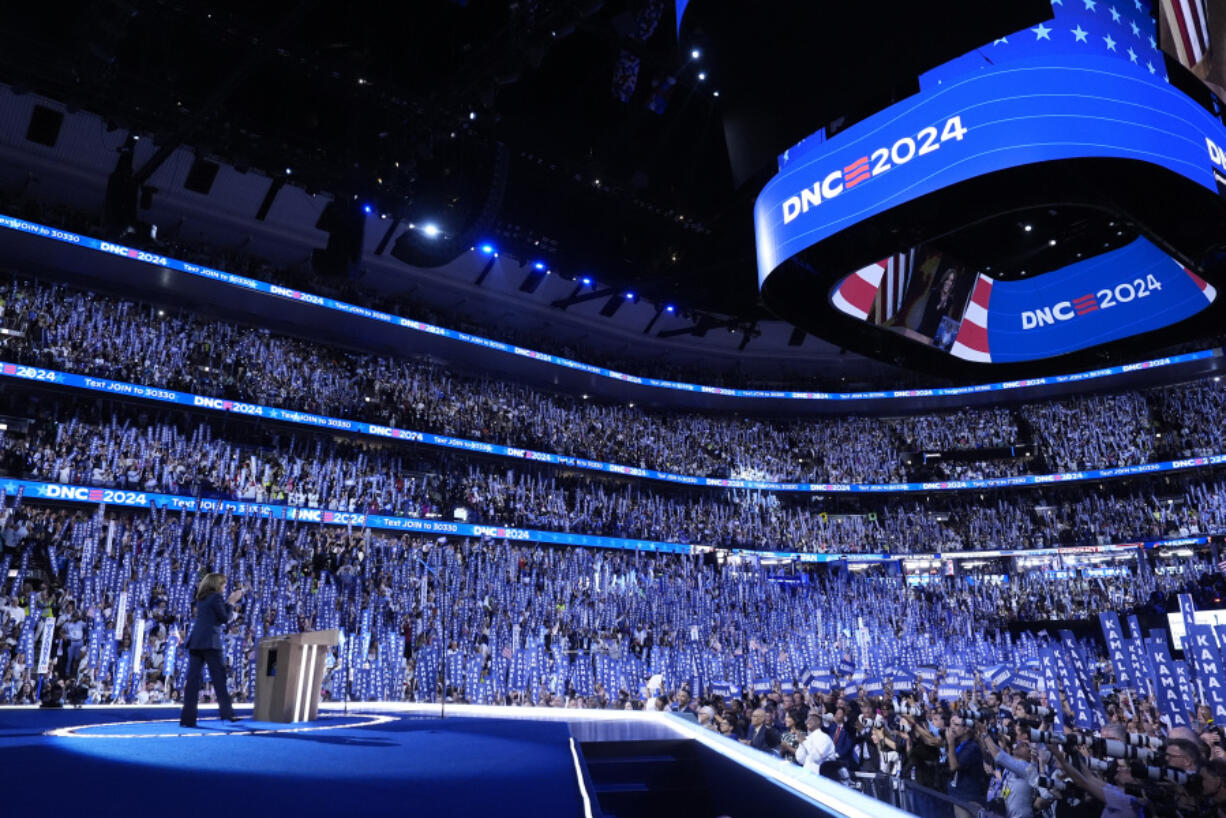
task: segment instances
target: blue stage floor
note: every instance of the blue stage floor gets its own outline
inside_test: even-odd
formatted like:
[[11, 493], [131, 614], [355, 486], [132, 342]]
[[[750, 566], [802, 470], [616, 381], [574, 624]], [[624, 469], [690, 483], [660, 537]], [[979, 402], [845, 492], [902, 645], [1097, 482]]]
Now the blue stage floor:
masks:
[[136, 812], [170, 815], [326, 815], [338, 818], [360, 815], [485, 816], [582, 816], [584, 811], [567, 724], [491, 718], [446, 720], [396, 713], [322, 713], [316, 722], [294, 725], [263, 724], [246, 720], [232, 724], [220, 723], [213, 710], [202, 710], [198, 729], [179, 728], [176, 709], [135, 707], [50, 710], [0, 708], [0, 768], [5, 785], [1, 789], [5, 815], [70, 814], [105, 816]]

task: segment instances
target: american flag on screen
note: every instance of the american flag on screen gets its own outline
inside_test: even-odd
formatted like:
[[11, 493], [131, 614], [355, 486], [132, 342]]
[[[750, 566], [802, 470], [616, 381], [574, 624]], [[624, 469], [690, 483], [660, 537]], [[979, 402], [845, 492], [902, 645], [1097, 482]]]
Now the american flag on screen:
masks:
[[1210, 34], [1204, 0], [1159, 0], [1162, 34], [1161, 47], [1191, 71], [1206, 58], [1210, 50]]
[[[921, 78], [921, 87], [929, 87], [956, 80], [981, 67], [996, 66], [1016, 60], [1050, 57], [1061, 54], [1077, 57], [1105, 58], [1120, 61], [1130, 70], [1159, 79], [1166, 79], [1166, 73], [1152, 3], [1147, 0], [1052, 0], [1053, 17], [1036, 25], [1001, 37], [926, 73]], [[1178, 7], [1184, 0], [1168, 0]], [[1198, 4], [1204, 0], [1187, 0]]]
[[904, 295], [908, 286], [914, 262], [914, 247], [910, 251], [896, 254], [878, 263], [884, 270], [871, 321], [879, 325], [884, 325], [902, 308]]

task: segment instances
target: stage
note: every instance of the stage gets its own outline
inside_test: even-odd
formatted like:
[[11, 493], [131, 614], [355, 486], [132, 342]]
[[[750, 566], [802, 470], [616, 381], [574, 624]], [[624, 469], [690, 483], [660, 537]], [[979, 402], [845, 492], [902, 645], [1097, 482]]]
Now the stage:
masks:
[[111, 815], [132, 809], [163, 811], [170, 815], [216, 815], [218, 811], [283, 815], [345, 815], [351, 811], [456, 816], [618, 816], [672, 814], [745, 816], [787, 809], [794, 815], [905, 815], [891, 808], [716, 735], [676, 717], [659, 713], [453, 706], [441, 720], [437, 706], [367, 703], [344, 708], [324, 705], [317, 721], [287, 725], [250, 721], [250, 707], [238, 709], [243, 721], [221, 723], [214, 708], [202, 707], [197, 728], [180, 728], [177, 708], [100, 706], [48, 710], [31, 707], [0, 707], [0, 764], [10, 785], [5, 787], [5, 813], [24, 814], [44, 809]]

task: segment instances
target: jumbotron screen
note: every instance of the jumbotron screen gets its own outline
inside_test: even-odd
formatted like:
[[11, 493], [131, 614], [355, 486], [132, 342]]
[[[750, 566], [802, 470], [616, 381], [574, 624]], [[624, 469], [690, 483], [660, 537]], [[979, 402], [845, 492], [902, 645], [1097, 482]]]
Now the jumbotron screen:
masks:
[[969, 361], [1006, 363], [1054, 357], [1168, 326], [1199, 312], [1216, 298], [1216, 289], [1141, 236], [1122, 247], [1030, 278], [997, 279], [933, 247], [922, 247], [881, 261], [845, 277], [834, 289], [831, 301], [839, 311], [924, 344], [933, 345]]
[[[1209, 307], [1217, 295], [1196, 260], [1204, 255], [1204, 223], [1188, 231], [1169, 230], [1175, 219], [1128, 218], [1127, 234], [1052, 263], [998, 270], [990, 252], [961, 256], [959, 230], [973, 229], [977, 220], [1003, 219], [1025, 206], [1014, 188], [1034, 179], [1055, 179], [1080, 194], [1116, 184], [1098, 203], [1078, 203], [1110, 214], [1129, 210], [1115, 194], [1155, 182], [1190, 191], [1180, 204], [1210, 221], [1220, 217], [1226, 185], [1226, 134], [1220, 111], [1193, 98], [1171, 83], [1149, 3], [1055, 5], [1051, 19], [1001, 38], [921, 76], [921, 91], [828, 138], [819, 131], [781, 155], [778, 174], [765, 185], [754, 206], [759, 281], [766, 302], [783, 316], [821, 335], [829, 308], [974, 363], [1016, 363], [1064, 355], [1177, 324]], [[900, 250], [896, 236], [911, 230], [920, 244]], [[1067, 238], [1055, 229], [1042, 240], [1056, 246]], [[876, 247], [882, 252], [875, 263], [862, 256]], [[958, 209], [942, 223], [941, 207]]]

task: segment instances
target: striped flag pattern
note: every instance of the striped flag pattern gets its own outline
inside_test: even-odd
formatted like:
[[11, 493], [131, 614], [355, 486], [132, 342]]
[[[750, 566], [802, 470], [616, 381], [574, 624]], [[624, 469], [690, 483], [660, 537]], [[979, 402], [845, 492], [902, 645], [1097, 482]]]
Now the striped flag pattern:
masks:
[[988, 310], [994, 279], [980, 273], [974, 285], [972, 296], [962, 320], [956, 339], [950, 350], [951, 354], [962, 359], [977, 362], [991, 362], [987, 328], [988, 322]]
[[839, 285], [831, 299], [834, 306], [841, 311], [858, 319], [867, 320], [871, 312], [886, 269], [886, 263], [882, 261], [866, 266], [846, 277]]
[[1208, 21], [1203, 0], [1160, 0], [1160, 17], [1162, 22], [1161, 41], [1163, 50], [1175, 57], [1185, 67], [1192, 70], [1206, 58], [1210, 49]]
[[874, 307], [873, 322], [879, 325], [885, 325], [902, 309], [904, 296], [910, 281], [910, 275], [914, 265], [915, 248], [907, 252], [895, 254], [879, 263], [885, 268]]

